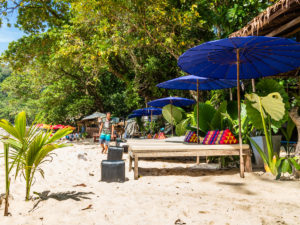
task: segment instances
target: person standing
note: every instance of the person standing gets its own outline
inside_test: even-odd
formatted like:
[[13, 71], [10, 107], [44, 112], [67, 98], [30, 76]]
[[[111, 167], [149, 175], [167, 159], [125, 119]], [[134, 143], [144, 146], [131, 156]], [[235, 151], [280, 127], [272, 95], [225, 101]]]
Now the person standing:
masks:
[[111, 139], [112, 136], [113, 138], [114, 130], [114, 126], [111, 119], [111, 113], [109, 112], [106, 113], [106, 118], [103, 119], [99, 118], [101, 122], [100, 121], [99, 138], [100, 136], [99, 141], [102, 148], [102, 153], [106, 154], [108, 149], [109, 143]]

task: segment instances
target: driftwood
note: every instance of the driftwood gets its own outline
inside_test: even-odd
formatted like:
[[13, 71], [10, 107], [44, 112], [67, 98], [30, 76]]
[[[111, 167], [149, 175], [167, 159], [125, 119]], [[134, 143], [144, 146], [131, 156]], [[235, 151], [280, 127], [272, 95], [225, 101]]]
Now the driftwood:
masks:
[[290, 111], [290, 116], [293, 121], [295, 124], [297, 128], [298, 135], [298, 139], [297, 144], [295, 151], [295, 155], [300, 156], [300, 114], [299, 116], [298, 111], [299, 107], [293, 107]]

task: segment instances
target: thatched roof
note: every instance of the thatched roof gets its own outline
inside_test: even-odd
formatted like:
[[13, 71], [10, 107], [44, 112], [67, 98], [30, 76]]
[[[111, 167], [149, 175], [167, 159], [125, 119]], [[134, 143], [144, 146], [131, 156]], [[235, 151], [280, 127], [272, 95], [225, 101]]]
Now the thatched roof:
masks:
[[280, 0], [273, 5], [269, 7], [252, 20], [244, 27], [238, 31], [230, 35], [230, 37], [248, 36], [252, 35], [267, 36], [273, 36], [288, 37], [300, 31], [300, 0]]
[[102, 118], [106, 116], [106, 114], [98, 112], [94, 112], [94, 113], [88, 116], [84, 117], [81, 121], [89, 120], [93, 120], [98, 118]]

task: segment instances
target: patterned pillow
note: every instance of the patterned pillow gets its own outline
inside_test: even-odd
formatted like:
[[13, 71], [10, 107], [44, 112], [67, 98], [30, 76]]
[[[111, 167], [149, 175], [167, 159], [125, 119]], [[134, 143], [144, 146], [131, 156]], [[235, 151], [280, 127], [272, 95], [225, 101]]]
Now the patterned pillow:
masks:
[[219, 132], [218, 130], [213, 130], [215, 131], [208, 131], [202, 143], [203, 144], [212, 145], [210, 144], [215, 144], [215, 140], [217, 139]]
[[222, 133], [220, 132], [219, 136], [218, 136], [215, 144], [236, 144], [240, 143], [238, 141], [229, 129], [225, 129], [227, 130], [222, 131]]
[[227, 130], [217, 131], [219, 130], [213, 131], [208, 131], [204, 139], [203, 144], [237, 144], [238, 142], [238, 140], [237, 140], [229, 129], [225, 129]]
[[[187, 131], [185, 137], [184, 142], [191, 143], [197, 143], [197, 133], [193, 131]], [[199, 136], [199, 141], [201, 144], [201, 139]]]

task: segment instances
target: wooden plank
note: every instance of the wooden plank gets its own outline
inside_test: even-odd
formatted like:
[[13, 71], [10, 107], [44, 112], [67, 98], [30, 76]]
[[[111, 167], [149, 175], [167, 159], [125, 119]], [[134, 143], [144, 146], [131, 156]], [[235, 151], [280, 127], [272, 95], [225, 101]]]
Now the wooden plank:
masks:
[[200, 163], [200, 156], [197, 156], [196, 159], [196, 164], [199, 165]]
[[276, 36], [281, 33], [290, 28], [298, 24], [299, 22], [300, 24], [300, 16], [296, 18], [280, 27], [274, 30], [268, 34], [264, 36], [272, 37]]
[[[133, 152], [145, 152], [143, 151], [152, 152], [163, 151], [167, 152], [168, 151], [172, 152], [181, 151], [189, 151], [208, 150], [232, 150], [239, 149], [240, 145], [196, 145], [183, 144], [171, 145], [162, 144], [160, 145], [129, 145], [129, 150]], [[243, 143], [242, 148], [245, 149], [250, 149], [249, 145]]]
[[245, 157], [244, 163], [245, 161], [245, 171], [248, 172], [252, 172], [252, 168], [251, 155], [247, 155], [243, 157]]
[[135, 156], [134, 159], [134, 179], [137, 180], [138, 178], [138, 156]]
[[132, 169], [132, 157], [129, 153], [128, 155], [129, 159], [129, 173]]
[[[237, 157], [240, 153], [238, 149], [234, 150], [222, 150], [224, 151], [214, 150], [201, 151], [193, 152], [144, 152], [134, 153], [134, 158], [138, 157], [145, 158], [149, 158], [168, 157], [177, 157], [202, 156], [228, 156], [237, 155]], [[243, 153], [243, 155], [250, 155], [250, 150], [244, 150]]]

